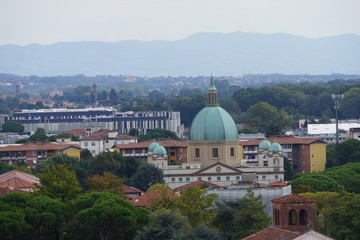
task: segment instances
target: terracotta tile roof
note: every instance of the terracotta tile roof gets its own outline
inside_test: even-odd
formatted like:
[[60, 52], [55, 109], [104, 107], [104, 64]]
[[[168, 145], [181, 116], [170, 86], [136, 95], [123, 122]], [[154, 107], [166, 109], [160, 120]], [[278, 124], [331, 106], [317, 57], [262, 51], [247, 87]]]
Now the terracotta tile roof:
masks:
[[142, 191], [138, 189], [127, 185], [123, 185], [123, 193], [126, 194], [135, 193], [139, 194], [143, 192]]
[[277, 186], [286, 186], [289, 184], [285, 181], [277, 181], [275, 182], [269, 183], [268, 186], [274, 186], [272, 187]]
[[85, 134], [85, 129], [73, 129], [68, 131], [62, 132], [65, 133], [76, 135], [81, 135]]
[[186, 189], [191, 186], [200, 187], [205, 184], [209, 186], [209, 187], [216, 188], [220, 188], [220, 186], [203, 180], [198, 180], [200, 181], [192, 182], [190, 183], [177, 188], [173, 189], [174, 192], [180, 192]]
[[[316, 142], [322, 143], [326, 144], [326, 143], [318, 138], [303, 138], [295, 137], [289, 136], [291, 137], [272, 137], [265, 139], [272, 143], [275, 141], [276, 141], [280, 144], [310, 144]], [[253, 140], [241, 141], [240, 140], [240, 145], [247, 146], [259, 145], [262, 140], [256, 139]]]
[[116, 138], [118, 140], [129, 140], [138, 139], [138, 137], [125, 134], [118, 134]]
[[175, 195], [173, 191], [160, 191], [163, 189], [156, 189], [145, 193], [137, 198], [131, 199], [130, 202], [132, 204], [136, 207], [146, 207], [152, 204], [153, 201], [164, 196], [164, 194], [168, 196], [169, 197], [175, 197]]
[[32, 188], [35, 184], [39, 184], [40, 182], [38, 178], [34, 175], [26, 173], [17, 170], [13, 170], [8, 172], [7, 172], [0, 175], [0, 188], [10, 187], [14, 189], [28, 188]]
[[80, 140], [80, 141], [84, 141], [99, 140], [104, 140], [108, 139], [108, 133], [95, 133], [92, 135], [88, 136], [81, 139]]
[[0, 147], [0, 152], [15, 151], [30, 151], [35, 150], [33, 151], [44, 150], [64, 150], [71, 147], [80, 149], [80, 145], [78, 144], [65, 144], [61, 143], [45, 142], [32, 142], [23, 144], [15, 145], [9, 145], [4, 147]]
[[295, 238], [300, 235], [302, 235], [300, 233], [287, 230], [270, 226], [271, 227], [266, 227], [266, 228], [247, 237], [246, 237], [241, 240], [290, 240]]
[[186, 141], [179, 141], [172, 139], [166, 139], [162, 140], [158, 140], [154, 141], [155, 140], [150, 140], [138, 143], [121, 144], [117, 144], [113, 147], [123, 149], [144, 148], [148, 148], [148, 147], [152, 142], [156, 142], [160, 144], [162, 146], [166, 148], [167, 147], [186, 147], [188, 146], [188, 142]]
[[274, 199], [271, 201], [274, 203], [315, 203], [315, 200], [308, 198], [295, 194], [291, 194], [289, 195], [288, 195]]

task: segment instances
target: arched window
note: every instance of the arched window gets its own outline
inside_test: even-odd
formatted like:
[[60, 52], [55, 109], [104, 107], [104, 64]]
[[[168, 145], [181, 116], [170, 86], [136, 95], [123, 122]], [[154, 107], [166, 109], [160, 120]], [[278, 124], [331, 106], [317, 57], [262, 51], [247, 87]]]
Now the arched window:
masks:
[[276, 225], [280, 225], [279, 216], [279, 210], [275, 208], [274, 207], [273, 212], [274, 224]]
[[306, 225], [307, 223], [307, 214], [306, 210], [302, 209], [300, 212], [299, 216], [300, 218], [300, 225]]
[[297, 225], [297, 215], [295, 210], [291, 210], [290, 212], [289, 210], [289, 217], [288, 215], [289, 219], [289, 225]]
[[276, 224], [279, 225], [280, 225], [280, 218], [279, 209], [276, 209], [277, 216], [276, 221], [277, 219]]

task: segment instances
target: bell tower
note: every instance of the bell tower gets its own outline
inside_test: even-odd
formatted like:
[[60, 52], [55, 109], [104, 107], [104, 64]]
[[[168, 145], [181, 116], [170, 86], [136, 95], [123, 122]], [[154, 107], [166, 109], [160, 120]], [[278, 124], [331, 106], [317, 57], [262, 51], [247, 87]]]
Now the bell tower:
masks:
[[314, 211], [315, 200], [298, 195], [294, 194], [289, 195], [278, 198], [272, 200], [273, 206], [273, 226], [292, 231], [303, 232], [307, 231], [311, 229], [315, 229], [314, 222], [315, 224], [315, 209]]

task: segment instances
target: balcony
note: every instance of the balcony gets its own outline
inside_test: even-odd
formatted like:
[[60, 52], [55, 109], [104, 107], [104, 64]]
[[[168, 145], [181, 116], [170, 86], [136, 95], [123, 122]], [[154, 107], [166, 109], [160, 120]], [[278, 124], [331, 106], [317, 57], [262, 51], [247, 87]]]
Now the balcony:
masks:
[[147, 157], [147, 153], [131, 153], [129, 154], [121, 154], [125, 157], [129, 156], [136, 157]]
[[246, 150], [244, 150], [244, 154], [256, 154], [259, 152], [256, 150], [250, 151]]

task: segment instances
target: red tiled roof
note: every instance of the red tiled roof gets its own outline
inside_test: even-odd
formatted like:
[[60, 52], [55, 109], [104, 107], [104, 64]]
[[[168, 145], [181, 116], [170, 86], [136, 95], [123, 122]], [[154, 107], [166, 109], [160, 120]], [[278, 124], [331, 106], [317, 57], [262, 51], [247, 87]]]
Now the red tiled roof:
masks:
[[315, 203], [315, 200], [308, 198], [295, 194], [291, 194], [289, 195], [288, 195], [274, 199], [271, 201], [274, 203]]
[[155, 140], [150, 140], [138, 143], [119, 144], [116, 144], [115, 147], [120, 149], [124, 149], [143, 148], [148, 148], [148, 147], [152, 142], [156, 142], [160, 144], [162, 146], [166, 148], [167, 147], [186, 147], [188, 146], [188, 142], [186, 141], [179, 141], [172, 139], [167, 139], [163, 140], [159, 140], [153, 141]]
[[80, 149], [80, 145], [78, 144], [65, 144], [61, 143], [45, 142], [29, 142], [31, 143], [27, 143], [18, 145], [11, 145], [3, 147], [0, 147], [0, 152], [15, 151], [28, 151], [35, 150], [33, 151], [44, 150], [64, 150], [71, 147]]
[[173, 191], [161, 191], [164, 189], [156, 189], [145, 193], [137, 198], [131, 199], [130, 202], [132, 204], [136, 207], [146, 207], [152, 204], [153, 201], [164, 196], [164, 194], [168, 196], [169, 197], [175, 197], [175, 195]]
[[125, 134], [118, 134], [116, 138], [118, 140], [129, 140], [138, 139], [138, 137]]
[[39, 184], [40, 182], [38, 178], [34, 175], [26, 173], [17, 170], [13, 170], [8, 172], [7, 172], [0, 175], [0, 188], [10, 187], [14, 189], [28, 188], [32, 188], [35, 184]]
[[270, 183], [269, 182], [268, 186], [286, 186], [289, 184], [285, 181], [278, 181]]
[[302, 235], [300, 233], [278, 228], [271, 226], [272, 227], [267, 227], [264, 229], [251, 235], [244, 238], [241, 240], [290, 240], [295, 238], [300, 235]]
[[177, 188], [173, 189], [174, 192], [180, 192], [186, 189], [191, 186], [200, 187], [204, 185], [205, 184], [209, 186], [209, 187], [216, 188], [220, 188], [220, 186], [203, 180], [198, 180], [200, 181], [192, 182], [190, 183]]
[[81, 135], [85, 134], [85, 129], [73, 129], [68, 131], [62, 132], [65, 133], [76, 135]]
[[127, 185], [123, 185], [123, 192], [124, 194], [135, 193], [142, 193], [142, 191], [138, 189]]
[[[280, 144], [310, 144], [315, 142], [326, 143], [324, 142], [318, 138], [303, 138], [288, 136], [290, 137], [272, 137], [265, 139], [272, 143], [276, 141], [277, 142]], [[241, 141], [240, 140], [240, 145], [247, 146], [259, 145], [262, 140], [256, 139], [253, 140]]]

